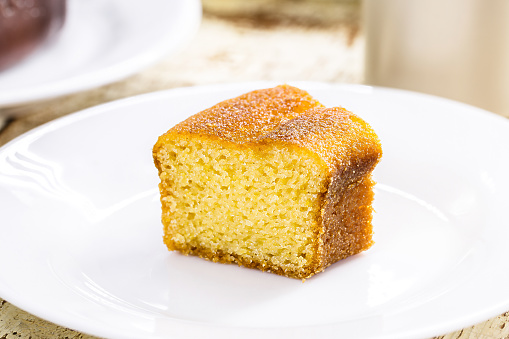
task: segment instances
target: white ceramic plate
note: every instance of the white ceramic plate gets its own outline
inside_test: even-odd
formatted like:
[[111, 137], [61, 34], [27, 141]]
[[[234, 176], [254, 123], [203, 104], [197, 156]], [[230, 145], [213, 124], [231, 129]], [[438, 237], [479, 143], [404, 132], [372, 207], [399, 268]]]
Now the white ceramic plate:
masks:
[[58, 38], [44, 46], [22, 62], [0, 73], [0, 107], [14, 106], [88, 89], [118, 80], [134, 73], [158, 60], [164, 56], [174, 52], [193, 36], [199, 25], [201, 18], [201, 4], [199, 0], [146, 0], [142, 1], [134, 0], [68, 0], [68, 13], [65, 25]]
[[335, 264], [322, 273], [304, 282], [231, 265], [223, 265], [168, 252], [163, 244], [157, 186], [158, 180], [151, 156], [151, 149], [158, 136], [180, 120], [220, 101], [254, 89], [276, 85], [270, 82], [179, 89], [135, 97], [103, 105], [60, 119], [29, 132], [0, 149], [0, 237], [0, 296], [34, 314], [59, 324], [99, 336], [121, 338], [172, 338], [195, 337], [224, 338], [311, 338], [407, 338], [433, 336], [462, 328], [509, 310], [509, 271], [507, 267], [509, 230], [506, 209], [509, 186], [509, 124], [507, 120], [472, 107], [447, 100], [408, 92], [360, 86], [296, 83], [328, 106], [341, 105], [355, 112], [370, 122], [381, 138], [385, 156], [375, 172], [377, 181], [374, 224], [376, 245], [366, 252]]

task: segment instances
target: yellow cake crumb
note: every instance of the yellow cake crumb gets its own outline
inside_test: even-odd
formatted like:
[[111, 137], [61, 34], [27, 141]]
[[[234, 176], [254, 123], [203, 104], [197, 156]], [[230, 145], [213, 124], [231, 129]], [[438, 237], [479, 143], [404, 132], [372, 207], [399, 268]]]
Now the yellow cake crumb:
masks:
[[291, 86], [284, 85], [270, 89], [255, 91], [221, 103], [190, 118], [171, 129], [158, 139], [153, 151], [155, 163], [159, 171], [164, 241], [169, 249], [200, 256], [216, 262], [234, 263], [300, 279], [310, 277], [336, 261], [369, 248], [372, 244], [371, 203], [373, 198], [371, 172], [381, 156], [380, 144], [375, 134], [364, 121], [342, 108], [326, 109], [306, 92]]

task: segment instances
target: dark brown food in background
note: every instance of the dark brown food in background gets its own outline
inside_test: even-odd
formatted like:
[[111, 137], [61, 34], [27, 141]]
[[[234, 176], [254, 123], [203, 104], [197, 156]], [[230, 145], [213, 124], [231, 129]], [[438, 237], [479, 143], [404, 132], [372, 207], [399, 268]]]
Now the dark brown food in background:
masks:
[[27, 56], [48, 39], [52, 37], [60, 30], [64, 23], [66, 10], [66, 0], [0, 0], [0, 70], [5, 69], [20, 61]]

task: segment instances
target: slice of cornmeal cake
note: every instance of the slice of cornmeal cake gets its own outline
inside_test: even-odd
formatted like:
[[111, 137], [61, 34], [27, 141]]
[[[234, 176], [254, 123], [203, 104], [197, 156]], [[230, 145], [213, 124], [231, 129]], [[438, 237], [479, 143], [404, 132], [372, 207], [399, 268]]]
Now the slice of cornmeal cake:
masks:
[[368, 124], [344, 108], [326, 108], [304, 91], [287, 85], [254, 91], [220, 103], [193, 116], [175, 126], [159, 138], [153, 149], [153, 157], [159, 173], [164, 241], [168, 249], [199, 256], [216, 262], [233, 263], [290, 277], [305, 279], [323, 270], [334, 262], [368, 249], [372, 244], [372, 220], [373, 182], [371, 173], [382, 155], [379, 139]]

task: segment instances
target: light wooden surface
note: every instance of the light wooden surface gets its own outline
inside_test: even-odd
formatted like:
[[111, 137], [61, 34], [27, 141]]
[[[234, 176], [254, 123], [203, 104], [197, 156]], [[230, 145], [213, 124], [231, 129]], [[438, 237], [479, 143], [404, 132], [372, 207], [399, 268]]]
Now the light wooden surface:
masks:
[[[278, 1], [258, 0], [251, 2], [209, 0], [204, 2], [204, 18], [197, 36], [180, 52], [125, 80], [96, 89], [48, 101], [17, 109], [17, 113], [22, 115], [8, 121], [0, 132], [0, 145], [29, 130], [44, 123], [73, 112], [116, 99], [162, 89], [205, 84], [259, 80], [275, 80], [279, 81], [304, 80], [356, 83], [362, 82], [363, 59], [363, 36], [359, 29], [359, 3], [355, 1], [318, 0], [314, 2], [283, 0]], [[29, 338], [94, 338], [88, 335], [58, 326], [24, 312], [5, 300], [0, 299], [0, 339]], [[438, 337], [446, 339], [478, 339], [509, 338], [509, 312], [472, 327]]]

